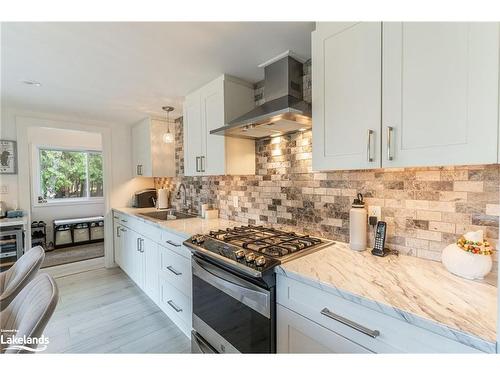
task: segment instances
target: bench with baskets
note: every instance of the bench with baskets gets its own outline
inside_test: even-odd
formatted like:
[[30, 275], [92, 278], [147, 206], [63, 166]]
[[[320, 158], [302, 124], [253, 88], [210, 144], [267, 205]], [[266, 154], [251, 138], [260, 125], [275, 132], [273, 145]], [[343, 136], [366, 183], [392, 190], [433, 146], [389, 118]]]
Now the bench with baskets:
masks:
[[100, 242], [104, 240], [104, 216], [96, 216], [94, 217], [88, 217], [71, 219], [53, 220], [54, 236], [54, 248], [59, 248], [78, 245]]

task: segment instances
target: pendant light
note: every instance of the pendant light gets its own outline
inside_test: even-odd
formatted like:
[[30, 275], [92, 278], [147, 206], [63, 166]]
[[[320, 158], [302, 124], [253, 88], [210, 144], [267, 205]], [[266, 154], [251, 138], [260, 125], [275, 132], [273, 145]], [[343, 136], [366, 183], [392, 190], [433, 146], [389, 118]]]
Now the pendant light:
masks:
[[166, 110], [167, 128], [167, 132], [163, 134], [163, 142], [167, 144], [173, 143], [175, 138], [173, 133], [170, 132], [170, 126], [169, 113], [173, 111], [174, 109], [174, 107], [170, 106], [163, 106], [162, 108], [165, 112]]

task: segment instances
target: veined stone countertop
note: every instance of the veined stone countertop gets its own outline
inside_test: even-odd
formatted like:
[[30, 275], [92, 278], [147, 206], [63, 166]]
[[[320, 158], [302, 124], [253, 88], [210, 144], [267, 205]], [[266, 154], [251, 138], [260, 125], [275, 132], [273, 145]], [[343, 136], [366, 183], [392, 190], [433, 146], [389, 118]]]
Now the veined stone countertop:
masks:
[[497, 288], [491, 285], [463, 279], [451, 274], [438, 262], [402, 255], [398, 256], [374, 257], [369, 251], [357, 252], [350, 250], [347, 243], [338, 243], [311, 254], [286, 263], [277, 268], [275, 272], [329, 292], [343, 298], [458, 341], [486, 352], [495, 352], [497, 313]]
[[244, 225], [243, 223], [218, 218], [216, 219], [191, 218], [187, 219], [171, 220], [159, 220], [138, 215], [140, 213], [154, 212], [158, 210], [154, 208], [130, 208], [113, 208], [113, 210], [129, 215], [135, 216], [134, 218], [166, 230], [183, 237], [187, 238], [197, 234], [205, 234], [212, 230], [225, 229], [225, 228]]

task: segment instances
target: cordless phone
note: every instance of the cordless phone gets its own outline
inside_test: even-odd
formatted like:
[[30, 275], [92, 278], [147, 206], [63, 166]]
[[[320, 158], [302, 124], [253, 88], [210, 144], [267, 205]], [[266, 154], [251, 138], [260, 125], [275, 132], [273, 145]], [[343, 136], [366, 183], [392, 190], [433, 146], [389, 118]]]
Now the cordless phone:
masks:
[[383, 221], [378, 221], [375, 236], [375, 240], [374, 247], [372, 250], [372, 254], [374, 255], [383, 257], [389, 253], [385, 248], [386, 230], [387, 224]]

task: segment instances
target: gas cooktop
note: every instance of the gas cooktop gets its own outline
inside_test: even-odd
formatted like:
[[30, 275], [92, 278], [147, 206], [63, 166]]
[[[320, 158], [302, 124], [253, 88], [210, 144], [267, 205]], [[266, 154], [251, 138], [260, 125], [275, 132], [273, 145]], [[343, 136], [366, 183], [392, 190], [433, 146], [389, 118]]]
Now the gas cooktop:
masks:
[[200, 252], [204, 255], [215, 259], [252, 276], [259, 276], [265, 271], [275, 267], [281, 263], [307, 254], [325, 246], [332, 244], [332, 242], [306, 235], [297, 234], [263, 226], [256, 226], [248, 225], [210, 232], [206, 235], [196, 235], [185, 241], [184, 244], [194, 250]]

